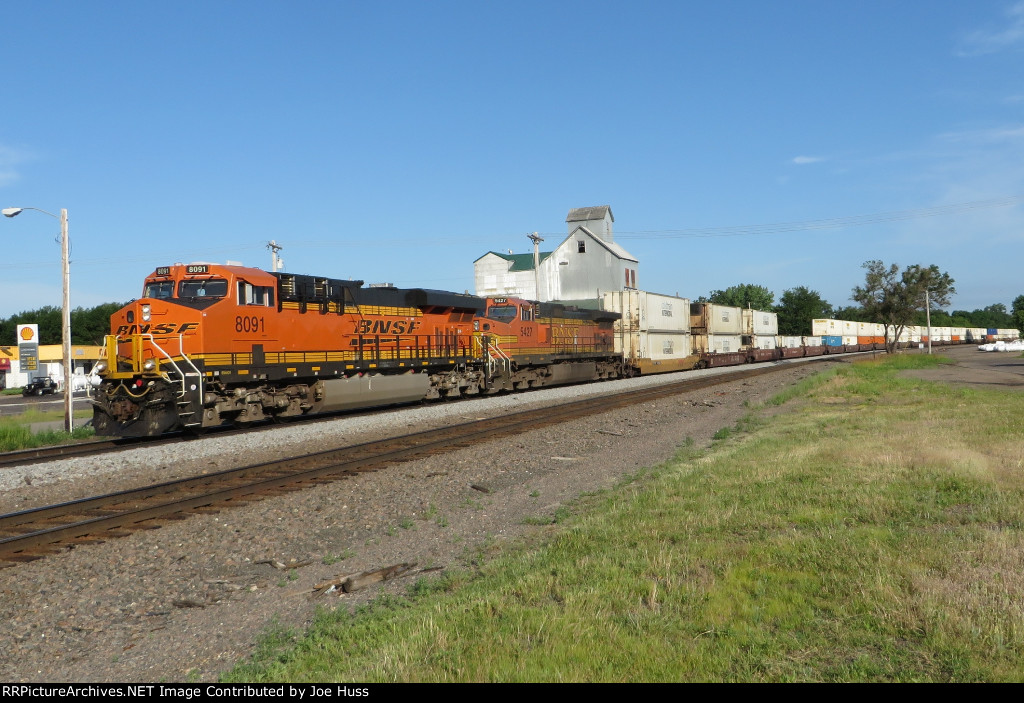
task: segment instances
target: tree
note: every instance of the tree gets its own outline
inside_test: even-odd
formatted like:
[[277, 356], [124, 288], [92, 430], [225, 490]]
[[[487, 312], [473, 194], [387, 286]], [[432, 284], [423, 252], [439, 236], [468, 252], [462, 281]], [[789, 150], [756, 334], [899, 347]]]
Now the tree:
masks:
[[738, 284], [723, 290], [713, 290], [709, 296], [709, 302], [717, 304], [766, 311], [772, 310], [774, 301], [774, 293], [765, 287], [753, 284]]
[[1014, 299], [1012, 303], [1011, 312], [1013, 320], [1013, 324], [1024, 334], [1024, 294]]
[[887, 352], [892, 353], [895, 349], [896, 343], [904, 328], [913, 321], [916, 313], [926, 307], [926, 295], [930, 305], [940, 308], [950, 305], [950, 296], [955, 293], [954, 279], [934, 265], [927, 267], [913, 264], [900, 273], [898, 263], [887, 266], [880, 260], [870, 260], [861, 265], [867, 270], [864, 287], [854, 287], [851, 297], [855, 302], [859, 303], [873, 321], [880, 321], [885, 327]]
[[[17, 324], [39, 324], [39, 343], [54, 346], [62, 343], [61, 327], [62, 323], [62, 310], [54, 306], [45, 306], [36, 310], [20, 312], [5, 319], [0, 319], [0, 345], [17, 344], [16, 335]], [[99, 345], [103, 343], [104, 336], [110, 333], [110, 316], [122, 307], [123, 303], [105, 303], [92, 308], [75, 308], [71, 313], [72, 344], [81, 345]]]
[[861, 306], [849, 306], [845, 307], [838, 307], [834, 309], [833, 315], [833, 319], [858, 322], [867, 322], [871, 321], [868, 315]]
[[811, 320], [816, 319], [826, 319], [832, 317], [833, 311], [831, 304], [824, 300], [817, 291], [810, 290], [804, 286], [800, 286], [785, 291], [780, 298], [780, 304], [774, 308], [778, 316], [779, 335], [792, 336], [811, 336], [812, 329]]

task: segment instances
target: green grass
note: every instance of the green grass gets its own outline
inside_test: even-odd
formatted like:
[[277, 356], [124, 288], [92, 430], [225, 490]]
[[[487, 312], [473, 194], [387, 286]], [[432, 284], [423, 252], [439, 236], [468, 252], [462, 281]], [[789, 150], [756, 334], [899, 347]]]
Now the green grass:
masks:
[[808, 384], [786, 414], [745, 419], [707, 451], [686, 443], [674, 463], [628, 477], [617, 489], [580, 499], [542, 544], [484, 550], [476, 572], [418, 581], [405, 598], [383, 597], [352, 614], [343, 609], [321, 612], [305, 635], [237, 667], [225, 680], [373, 681], [1017, 681], [1024, 677], [1024, 482], [1021, 438], [1024, 434], [1024, 394], [953, 388], [901, 376], [898, 370], [939, 363], [917, 354], [854, 364]]
[[[30, 426], [37, 423], [59, 421], [64, 419], [63, 411], [41, 411], [33, 407], [20, 414], [0, 417], [0, 451], [8, 451], [54, 445], [92, 438], [95, 434], [91, 426], [75, 428], [70, 435], [62, 430], [46, 430], [33, 434]], [[81, 410], [74, 413], [75, 418], [91, 417], [91, 411]]]

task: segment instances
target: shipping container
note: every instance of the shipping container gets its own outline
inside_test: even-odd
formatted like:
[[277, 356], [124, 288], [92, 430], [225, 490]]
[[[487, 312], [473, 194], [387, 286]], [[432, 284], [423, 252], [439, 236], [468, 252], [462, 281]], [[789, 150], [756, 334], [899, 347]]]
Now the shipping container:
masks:
[[743, 327], [742, 308], [726, 306], [709, 303], [692, 303], [690, 307], [690, 323], [692, 334], [697, 335], [723, 335], [730, 336], [743, 334]]
[[824, 344], [823, 337], [819, 336], [806, 336], [802, 338], [802, 342], [803, 346], [814, 347], [821, 346]]
[[707, 335], [700, 334], [691, 336], [693, 352], [716, 353], [729, 353], [742, 351], [742, 336], [738, 334], [727, 335], [723, 334], [713, 334]]
[[854, 337], [858, 336], [859, 322], [841, 320], [839, 321], [841, 330], [840, 334], [844, 337]]
[[[628, 345], [624, 353], [626, 362], [644, 374], [691, 369], [696, 364], [697, 358], [691, 355], [691, 337], [688, 333], [672, 332], [636, 332], [626, 337]], [[617, 342], [615, 351], [620, 351]]]
[[653, 373], [694, 368], [697, 358], [692, 356], [689, 329], [690, 303], [688, 299], [634, 290], [625, 290], [605, 293], [603, 301], [604, 310], [620, 313], [622, 317], [615, 324], [615, 351], [622, 354], [627, 364], [643, 373]]
[[859, 342], [857, 336], [845, 335], [842, 338], [842, 346], [858, 346]]
[[750, 335], [778, 335], [778, 318], [777, 313], [747, 309], [742, 309], [743, 321], [743, 333]]
[[812, 335], [819, 336], [841, 336], [841, 322], [833, 319], [814, 319], [812, 322]]
[[660, 332], [690, 332], [690, 303], [689, 299], [635, 290], [610, 291], [604, 294], [604, 310], [620, 313], [622, 317], [616, 324], [617, 331], [621, 328], [627, 331]]
[[833, 347], [839, 347], [843, 346], [843, 341], [841, 336], [837, 335], [828, 335], [822, 337], [823, 342], [826, 346]]
[[775, 349], [777, 346], [776, 337], [773, 335], [749, 335], [749, 346], [753, 349]]
[[785, 348], [794, 348], [804, 346], [803, 338], [798, 336], [780, 336], [776, 338], [777, 340], [777, 346]]

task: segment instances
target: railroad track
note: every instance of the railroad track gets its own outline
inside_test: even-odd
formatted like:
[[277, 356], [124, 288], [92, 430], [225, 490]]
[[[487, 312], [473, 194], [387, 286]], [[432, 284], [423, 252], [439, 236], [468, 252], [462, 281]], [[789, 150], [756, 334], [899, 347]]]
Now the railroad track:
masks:
[[282, 460], [247, 466], [135, 489], [0, 515], [0, 568], [67, 549], [128, 535], [137, 530], [158, 528], [165, 522], [183, 519], [192, 513], [217, 512], [239, 505], [383, 467], [488, 440], [619, 408], [787, 369], [788, 365], [772, 364], [726, 374], [699, 377], [646, 388], [593, 397], [549, 407], [525, 411]]

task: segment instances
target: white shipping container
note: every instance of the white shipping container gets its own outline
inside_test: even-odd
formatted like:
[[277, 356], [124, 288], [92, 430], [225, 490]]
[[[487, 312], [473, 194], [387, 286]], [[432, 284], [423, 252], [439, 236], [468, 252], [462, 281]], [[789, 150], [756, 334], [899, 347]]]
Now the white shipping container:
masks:
[[691, 354], [689, 333], [638, 332], [635, 336], [637, 342], [636, 347], [641, 358], [656, 360], [675, 359], [687, 357]]
[[856, 325], [858, 330], [857, 335], [864, 337], [880, 337], [884, 335], [884, 325], [880, 323], [868, 322], [860, 322]]
[[763, 335], [778, 335], [778, 313], [748, 309], [743, 309], [744, 330], [744, 334]]
[[859, 323], [857, 322], [841, 320], [839, 322], [841, 331], [839, 335], [846, 337], [858, 337]]
[[758, 349], [775, 349], [777, 346], [776, 336], [760, 335], [753, 335], [751, 338], [751, 348]]
[[[777, 338], [778, 342], [778, 346], [786, 348], [797, 348], [803, 346], [803, 338], [798, 336], [781, 336]], [[819, 339], [819, 345], [820, 343], [820, 337]]]
[[706, 303], [695, 303], [690, 306], [691, 314], [691, 327], [702, 329], [707, 335], [724, 335], [729, 336], [742, 334], [743, 330], [742, 308]]
[[604, 310], [621, 313], [622, 317], [616, 324], [616, 331], [671, 332], [688, 333], [690, 328], [690, 303], [689, 299], [636, 290], [610, 291], [604, 294]]
[[844, 335], [842, 338], [843, 345], [858, 345], [858, 339], [857, 335]]
[[727, 353], [742, 351], [742, 336], [739, 334], [729, 335], [716, 334], [712, 335], [692, 335], [691, 338], [694, 352], [704, 352]]
[[812, 322], [812, 334], [816, 336], [842, 336], [841, 326], [841, 322], [833, 319], [814, 319]]
[[821, 336], [808, 336], [802, 338], [804, 346], [814, 347], [823, 345], [823, 341]]

